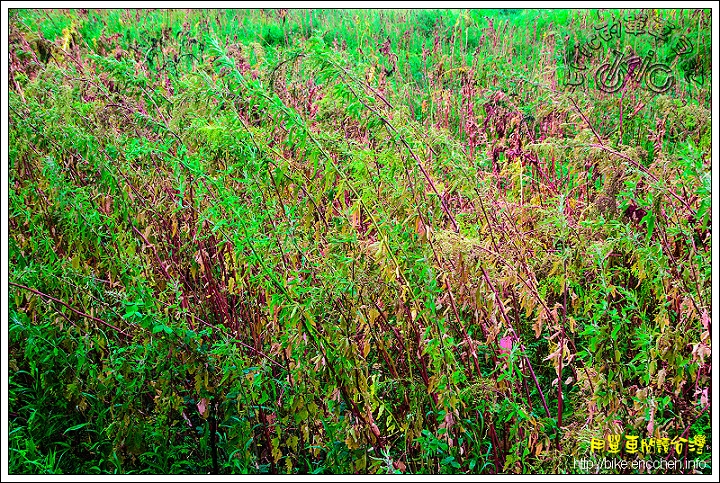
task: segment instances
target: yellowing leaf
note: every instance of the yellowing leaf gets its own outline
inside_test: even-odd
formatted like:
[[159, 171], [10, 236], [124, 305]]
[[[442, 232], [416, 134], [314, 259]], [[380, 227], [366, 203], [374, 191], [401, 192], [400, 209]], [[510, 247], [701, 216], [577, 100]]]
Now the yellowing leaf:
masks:
[[307, 311], [304, 311], [304, 314], [307, 321], [314, 327], [316, 327], [316, 323], [314, 318], [313, 318], [312, 314]]
[[288, 447], [294, 450], [297, 450], [298, 442], [299, 441], [297, 436], [292, 436], [287, 439], [287, 443]]
[[658, 388], [662, 388], [665, 381], [666, 373], [665, 369], [661, 369], [658, 373], [658, 379], [657, 384]]
[[359, 448], [359, 445], [356, 439], [356, 437], [353, 429], [350, 429], [346, 438], [345, 441], [346, 446], [351, 450]]
[[535, 447], [535, 453], [534, 451], [535, 456], [539, 456], [543, 449], [543, 443], [539, 441]]
[[369, 321], [370, 325], [373, 326], [376, 319], [378, 318], [379, 314], [378, 310], [374, 308], [371, 308], [368, 313]]
[[546, 312], [542, 311], [540, 311], [537, 318], [535, 323], [533, 325], [534, 331], [535, 329], [535, 334], [536, 338], [539, 338], [541, 334], [543, 326], [543, 322], [545, 321], [547, 317]]
[[279, 448], [279, 439], [274, 437], [271, 441], [272, 452], [271, 450], [271, 452], [275, 463], [277, 463], [282, 456], [282, 452]]

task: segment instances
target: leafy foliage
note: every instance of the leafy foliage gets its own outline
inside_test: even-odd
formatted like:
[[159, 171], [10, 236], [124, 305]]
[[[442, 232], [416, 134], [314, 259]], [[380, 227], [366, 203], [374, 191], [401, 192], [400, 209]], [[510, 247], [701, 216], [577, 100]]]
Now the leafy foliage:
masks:
[[[612, 94], [567, 92], [558, 86], [565, 49], [560, 32], [581, 35], [592, 11], [174, 10], [13, 10], [10, 21], [9, 169], [10, 473], [156, 474], [161, 473], [573, 473], [572, 458], [587, 454], [591, 438], [624, 432], [647, 437], [688, 434], [709, 434], [711, 282], [710, 89], [682, 79], [664, 95], [635, 91]], [[656, 11], [697, 36], [699, 46], [711, 44], [708, 11]]]

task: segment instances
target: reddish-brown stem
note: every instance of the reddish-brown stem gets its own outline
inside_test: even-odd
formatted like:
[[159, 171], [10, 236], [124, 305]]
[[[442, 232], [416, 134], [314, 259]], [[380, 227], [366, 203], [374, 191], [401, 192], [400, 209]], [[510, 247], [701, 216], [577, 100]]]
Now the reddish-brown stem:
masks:
[[44, 293], [23, 285], [8, 281], [8, 284], [31, 292], [35, 294], [61, 304], [76, 314], [94, 321], [106, 326], [127, 337], [132, 338], [130, 334], [115, 326], [98, 318], [78, 310], [61, 300]]
[[[562, 425], [563, 402], [562, 383], [563, 358], [564, 356], [564, 340], [565, 338], [564, 327], [566, 319], [567, 303], [567, 271], [565, 258], [563, 258], [564, 279], [563, 290], [563, 311], [562, 318], [563, 322], [560, 326], [561, 330], [561, 334], [559, 340], [559, 345], [560, 355], [558, 364], [558, 397], [557, 420], [558, 433]], [[558, 434], [556, 441], [556, 449], [560, 450], [560, 438]]]
[[[631, 163], [635, 167], [644, 173], [652, 180], [657, 183], [660, 183], [659, 179], [638, 162], [630, 157], [624, 154], [606, 146], [602, 144], [591, 144], [590, 147], [598, 148], [617, 156]], [[687, 201], [681, 197], [664, 182], [662, 183], [667, 189], [669, 194], [675, 198], [692, 214], [694, 211]]]
[[481, 377], [482, 375], [476, 351], [474, 346], [468, 335], [466, 330], [459, 316], [455, 302], [448, 279], [445, 277], [445, 284], [450, 300], [452, 309], [454, 314], [457, 321], [458, 326], [467, 345], [468, 346], [468, 350], [472, 356], [474, 364], [478, 377]]
[[598, 134], [597, 132], [588, 119], [580, 109], [575, 101], [571, 96], [570, 99], [575, 108], [579, 114], [583, 119], [588, 126], [592, 131], [599, 143], [604, 146], [603, 140], [602, 139]]
[[[259, 350], [237, 339], [230, 339], [230, 341], [242, 346], [250, 350], [264, 358], [274, 365], [282, 369], [287, 369], [286, 367], [276, 361], [266, 354]], [[217, 331], [221, 331], [217, 326], [210, 323], [201, 318], [191, 314], [187, 314], [192, 318], [200, 322], [204, 325]]]
[[511, 321], [505, 312], [502, 300], [495, 287], [491, 282], [487, 273], [482, 265], [481, 267], [484, 277], [489, 287], [493, 290], [497, 304], [503, 317], [511, 331], [515, 340], [515, 342], [519, 344], [524, 358], [537, 389], [539, 392], [547, 417], [551, 417], [551, 414], [547, 405], [546, 399], [535, 374], [529, 359], [525, 353], [524, 347], [512, 325]]
[[494, 424], [488, 417], [488, 413], [485, 413], [485, 418], [491, 421], [489, 425], [489, 430], [493, 452], [494, 462], [497, 474], [502, 471], [503, 465], [500, 460], [498, 455], [499, 443], [495, 429]]
[[[459, 232], [459, 228], [455, 219], [450, 212], [443, 198], [438, 191], [434, 183], [420, 160], [405, 139], [385, 117], [379, 113], [371, 106], [364, 102], [355, 92], [351, 87], [349, 87], [350, 91], [354, 93], [359, 101], [371, 112], [383, 122], [386, 127], [396, 135], [398, 135], [399, 139], [408, 151], [420, 169], [428, 183], [428, 184], [440, 201], [443, 210], [450, 220], [453, 225], [455, 232]], [[349, 80], [354, 80], [353, 78], [348, 75]]]

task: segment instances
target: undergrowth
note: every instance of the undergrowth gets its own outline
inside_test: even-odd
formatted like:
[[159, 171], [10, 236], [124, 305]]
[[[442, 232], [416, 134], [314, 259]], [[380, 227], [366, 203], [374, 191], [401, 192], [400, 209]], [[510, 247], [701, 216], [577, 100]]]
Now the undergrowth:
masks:
[[[622, 434], [651, 438], [708, 436], [703, 458], [710, 473], [711, 238], [710, 233], [710, 78], [702, 86], [679, 73], [675, 86], [661, 95], [631, 86], [611, 95], [589, 86], [575, 90], [562, 87], [568, 44], [617, 11], [292, 10], [14, 10], [10, 12], [9, 176], [9, 443], [11, 473], [157, 474], [162, 473], [576, 473], [572, 460], [588, 454], [592, 439]], [[646, 11], [675, 25], [693, 40], [698, 63], [709, 62], [709, 11]], [[659, 59], [671, 58], [669, 46], [657, 50]]]

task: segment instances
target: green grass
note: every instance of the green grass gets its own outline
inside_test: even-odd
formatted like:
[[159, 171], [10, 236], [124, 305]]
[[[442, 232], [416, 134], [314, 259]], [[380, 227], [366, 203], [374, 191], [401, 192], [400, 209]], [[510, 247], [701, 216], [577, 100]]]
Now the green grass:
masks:
[[[613, 48], [629, 46], [668, 65], [676, 82], [662, 95], [630, 82], [615, 94], [600, 91], [592, 74], [581, 88], [569, 88], [567, 56], [575, 42], [588, 41], [598, 23], [639, 11], [501, 10], [14, 10], [10, 12], [9, 178], [10, 474], [176, 474], [381, 474], [574, 473], [573, 458], [588, 456], [591, 441], [616, 432], [648, 438], [707, 436], [702, 461], [712, 452], [709, 412], [711, 303], [709, 11], [645, 11], [693, 41], [691, 58], [674, 54], [678, 36], [657, 45], [628, 33], [602, 45], [589, 61], [588, 73], [611, 61]], [[705, 66], [708, 73], [702, 84], [684, 75]]]

